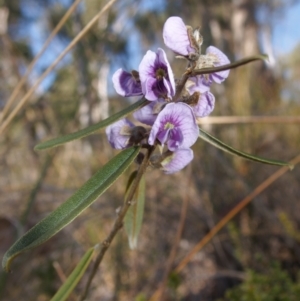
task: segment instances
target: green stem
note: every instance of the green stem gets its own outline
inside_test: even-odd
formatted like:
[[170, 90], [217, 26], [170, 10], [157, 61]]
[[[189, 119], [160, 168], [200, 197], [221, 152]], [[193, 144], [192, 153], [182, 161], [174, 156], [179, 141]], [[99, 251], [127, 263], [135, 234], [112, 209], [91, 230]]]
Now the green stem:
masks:
[[145, 172], [148, 165], [149, 160], [150, 156], [154, 150], [155, 147], [151, 147], [147, 152], [139, 168], [136, 176], [128, 194], [115, 222], [111, 231], [105, 240], [101, 244], [101, 248], [99, 253], [96, 258], [93, 268], [90, 274], [84, 291], [82, 295], [79, 300], [82, 301], [86, 299], [88, 294], [91, 283], [105, 254], [118, 231], [122, 228], [123, 224], [123, 220], [125, 216], [127, 211], [131, 205], [131, 201], [138, 186], [142, 176]]
[[209, 68], [197, 69], [193, 70], [190, 74], [190, 78], [191, 77], [198, 75], [208, 74], [217, 72], [231, 69], [236, 68], [243, 65], [247, 64], [254, 61], [261, 60], [267, 60], [269, 56], [265, 55], [256, 55], [258, 56], [254, 56], [247, 58], [242, 59], [233, 63], [228, 64], [217, 67]]

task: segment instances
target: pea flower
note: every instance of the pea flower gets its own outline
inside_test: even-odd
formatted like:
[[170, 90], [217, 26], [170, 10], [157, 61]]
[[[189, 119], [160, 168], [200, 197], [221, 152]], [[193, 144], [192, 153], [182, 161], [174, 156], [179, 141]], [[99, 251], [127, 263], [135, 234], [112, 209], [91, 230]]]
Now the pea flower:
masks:
[[196, 53], [196, 49], [191, 45], [191, 42], [188, 34], [188, 30], [186, 26], [180, 17], [172, 17], [168, 18], [164, 25], [163, 32], [163, 37], [165, 45], [169, 48], [176, 53], [181, 55], [183, 56], [187, 56], [192, 53]]
[[[197, 63], [197, 68], [199, 69], [204, 68], [217, 67], [231, 63], [230, 62], [230, 61], [226, 55], [221, 51], [217, 48], [213, 46], [209, 46], [206, 51], [206, 55], [201, 55]], [[223, 82], [228, 76], [230, 71], [228, 70], [223, 70], [225, 71], [221, 71], [200, 76], [202, 80], [202, 84], [210, 85], [213, 81], [219, 84]]]
[[166, 157], [161, 163], [161, 168], [164, 172], [166, 174], [172, 174], [179, 171], [189, 164], [193, 159], [194, 155], [193, 156], [193, 151], [189, 148], [185, 149], [179, 149], [176, 151], [171, 153], [171, 155]]
[[193, 111], [190, 106], [181, 102], [176, 103], [171, 103], [167, 104], [164, 108], [158, 115], [152, 127], [149, 137], [148, 142], [150, 145], [154, 145], [155, 140], [158, 139], [162, 145], [166, 145], [170, 151], [175, 151], [179, 149], [189, 148], [191, 146], [195, 143], [199, 135], [199, 131]]
[[119, 95], [126, 97], [143, 95], [143, 94], [140, 81], [138, 72], [134, 70], [131, 73], [127, 72], [120, 68], [114, 74], [112, 78], [113, 84], [116, 91]]
[[162, 49], [158, 48], [156, 53], [149, 50], [143, 58], [139, 66], [139, 74], [141, 82], [142, 87], [142, 91], [145, 96], [145, 98], [151, 101], [154, 101], [160, 98], [169, 99], [175, 95], [175, 82], [172, 70], [170, 66], [165, 53]]
[[196, 117], [205, 117], [207, 116], [213, 111], [215, 103], [215, 98], [213, 94], [209, 91], [209, 86], [203, 84], [200, 77], [199, 79], [195, 77], [190, 80], [188, 80], [185, 87], [189, 94], [191, 95], [195, 95], [197, 99], [194, 102], [191, 106], [193, 110]]
[[[194, 154], [190, 147], [196, 142], [199, 134], [199, 129], [196, 122], [196, 117], [205, 117], [213, 111], [215, 103], [215, 96], [209, 91], [212, 83], [221, 83], [229, 76], [229, 70], [221, 71], [208, 74], [197, 75], [201, 69], [223, 66], [230, 63], [228, 57], [216, 47], [209, 46], [204, 54], [200, 53], [203, 40], [199, 30], [185, 25], [181, 18], [173, 16], [169, 18], [165, 23], [163, 30], [163, 36], [165, 44], [176, 53], [188, 60], [188, 72], [192, 71], [195, 75], [183, 81], [184, 87], [180, 84], [176, 87], [174, 76], [164, 50], [159, 48], [156, 52], [148, 50], [140, 63], [138, 71], [127, 72], [121, 69], [117, 70], [113, 76], [113, 83], [117, 93], [125, 97], [142, 95], [150, 102], [132, 114], [137, 121], [148, 126], [135, 125], [125, 118], [109, 126], [106, 130], [107, 137], [113, 148], [122, 149], [134, 145], [140, 145], [146, 148], [157, 143], [162, 146], [160, 154], [153, 153], [149, 159], [152, 166], [162, 169], [165, 174], [172, 174], [182, 169], [193, 160]], [[174, 98], [177, 87], [179, 92]]]
[[109, 142], [113, 148], [118, 149], [123, 149], [130, 146], [129, 142], [131, 134], [131, 129], [135, 126], [127, 119], [121, 119], [106, 128], [106, 134]]
[[149, 104], [136, 111], [133, 113], [133, 117], [138, 120], [138, 121], [147, 125], [152, 126], [156, 119], [158, 115], [158, 114], [166, 103], [163, 99], [160, 99], [156, 101], [153, 101]]
[[[169, 17], [165, 23], [163, 31], [163, 36], [166, 46], [175, 52], [191, 60], [195, 61], [195, 68], [198, 69], [222, 66], [230, 63], [229, 59], [224, 53], [214, 46], [208, 46], [205, 56], [201, 54], [202, 37], [198, 29], [193, 29], [189, 26], [185, 25], [181, 18], [177, 17]], [[200, 76], [202, 85], [210, 86], [212, 82], [221, 83], [229, 76], [229, 69], [224, 71], [222, 71]]]

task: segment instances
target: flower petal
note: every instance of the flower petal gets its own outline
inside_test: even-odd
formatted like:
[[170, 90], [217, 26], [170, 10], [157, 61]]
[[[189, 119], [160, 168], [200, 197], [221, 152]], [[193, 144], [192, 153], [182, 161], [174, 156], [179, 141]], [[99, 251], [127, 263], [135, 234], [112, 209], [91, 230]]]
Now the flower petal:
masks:
[[167, 75], [166, 79], [163, 80], [168, 80], [169, 84], [168, 91], [169, 89], [169, 92], [168, 96], [171, 97], [175, 95], [175, 81], [173, 72], [167, 58], [166, 54], [164, 50], [160, 48], [159, 47], [157, 53], [159, 61], [159, 62], [164, 64], [167, 68]]
[[114, 74], [112, 78], [113, 84], [115, 89], [118, 94], [125, 97], [143, 95], [142, 89], [141, 87], [141, 83], [137, 81], [136, 80], [131, 73], [127, 72], [120, 68]]
[[193, 107], [194, 112], [196, 117], [203, 117], [207, 116], [213, 111], [215, 103], [215, 98], [213, 94], [210, 92], [208, 91], [204, 93], [201, 93], [198, 101], [197, 105]]
[[157, 81], [153, 78], [149, 77], [150, 78], [147, 78], [145, 82], [142, 82], [142, 86], [143, 92], [145, 96], [146, 99], [150, 101], [154, 101], [158, 99], [158, 97], [156, 93], [154, 93], [158, 90], [153, 88], [155, 86], [156, 82]]
[[[216, 67], [224, 65], [231, 63], [230, 62], [227, 56], [221, 51], [217, 48], [213, 46], [209, 46], [206, 50], [206, 55], [211, 55], [215, 56], [216, 60], [214, 63], [215, 68]], [[222, 82], [228, 77], [230, 70], [225, 70], [223, 71], [222, 71], [210, 74], [211, 79], [217, 83], [221, 83]]]
[[171, 174], [181, 170], [182, 169], [192, 161], [193, 157], [194, 157], [193, 152], [190, 148], [186, 149], [179, 149], [173, 153], [170, 157], [168, 157], [163, 161], [161, 163], [163, 172], [167, 174]]
[[123, 149], [129, 146], [128, 144], [130, 136], [130, 132], [126, 133], [129, 129], [134, 127], [134, 125], [127, 119], [122, 119], [111, 125], [106, 128], [106, 134], [109, 142], [113, 148], [118, 149]]
[[176, 151], [181, 145], [183, 141], [184, 138], [182, 132], [180, 128], [174, 128], [171, 132], [169, 136], [168, 147], [168, 149], [172, 151]]
[[140, 79], [142, 87], [142, 91], [145, 96], [147, 100], [153, 101], [158, 99], [162, 97], [166, 97], [170, 98], [175, 95], [175, 82], [173, 73], [164, 51], [160, 47], [156, 53], [149, 50], [143, 58], [139, 66], [139, 71]]
[[[159, 139], [161, 143], [165, 144], [165, 141], [161, 141], [159, 138], [161, 134], [167, 129], [170, 129], [169, 134], [170, 132], [169, 138], [171, 141], [168, 147], [170, 146], [172, 151], [179, 148], [188, 148], [195, 143], [198, 137], [199, 131], [193, 111], [190, 106], [181, 102], [176, 103], [171, 103], [167, 104], [163, 110], [158, 114], [157, 118], [154, 123], [151, 130], [148, 141], [150, 145], [154, 145], [155, 139]], [[181, 134], [178, 134], [178, 130], [180, 130]], [[180, 143], [176, 146], [176, 141]], [[174, 134], [170, 133], [174, 130]]]
[[195, 51], [190, 45], [190, 41], [188, 36], [187, 29], [184, 23], [180, 17], [171, 17], [169, 18], [168, 18], [164, 25], [163, 32], [163, 37], [165, 45], [176, 53], [182, 55], [182, 56], [186, 56], [190, 53], [195, 53]]
[[210, 90], [210, 83], [206, 81], [204, 77], [202, 76], [198, 76], [194, 77], [190, 77], [185, 86], [188, 91], [190, 94], [191, 95], [195, 92], [205, 93], [206, 92]]
[[159, 101], [154, 101], [138, 110], [133, 113], [133, 117], [139, 121], [139, 122], [152, 126], [156, 119], [162, 107], [165, 103], [166, 102], [162, 99], [157, 100]]

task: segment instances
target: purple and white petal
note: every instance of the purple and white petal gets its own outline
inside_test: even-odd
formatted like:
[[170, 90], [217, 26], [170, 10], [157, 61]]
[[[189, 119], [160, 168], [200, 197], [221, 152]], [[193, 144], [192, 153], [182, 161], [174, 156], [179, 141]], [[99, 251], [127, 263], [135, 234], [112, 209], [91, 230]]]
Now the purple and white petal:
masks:
[[157, 93], [155, 91], [154, 87], [156, 83], [156, 80], [153, 78], [150, 77], [146, 79], [145, 82], [142, 82], [142, 90], [144, 94], [146, 99], [150, 101], [156, 101], [158, 98]]
[[193, 111], [190, 106], [181, 102], [176, 103], [170, 103], [166, 105], [162, 111], [158, 114], [157, 118], [154, 123], [151, 130], [148, 141], [150, 145], [154, 145], [156, 138], [163, 144], [167, 144], [169, 150], [174, 151], [180, 148], [188, 148], [195, 143], [198, 137], [199, 131]]
[[110, 125], [106, 128], [106, 134], [109, 142], [113, 148], [118, 149], [123, 149], [129, 146], [128, 143], [129, 143], [130, 135], [130, 129], [134, 127], [134, 125], [127, 119], [121, 119], [115, 123]]
[[204, 93], [210, 90], [210, 83], [206, 81], [204, 77], [200, 76], [196, 76], [196, 77], [190, 77], [185, 86], [185, 87], [191, 96], [194, 92], [196, 92]]
[[187, 31], [187, 29], [184, 23], [180, 17], [171, 17], [169, 18], [168, 18], [164, 25], [163, 32], [163, 37], [165, 45], [176, 53], [182, 55], [182, 56], [186, 56], [190, 53], [195, 53], [195, 50], [191, 47], [189, 37]]
[[152, 126], [156, 119], [158, 115], [158, 114], [161, 110], [162, 106], [166, 103], [163, 99], [159, 99], [158, 101], [154, 101], [138, 110], [133, 113], [133, 117], [139, 121], [139, 122]]
[[[214, 67], [222, 66], [230, 63], [230, 62], [227, 56], [221, 51], [217, 48], [213, 46], [209, 46], [206, 51], [206, 55], [210, 56], [214, 56], [214, 64], [213, 62]], [[231, 70], [226, 70], [222, 71], [210, 74], [210, 77], [214, 82], [219, 83], [223, 82], [228, 76], [230, 71]]]
[[193, 159], [194, 155], [193, 156], [193, 151], [189, 148], [185, 149], [179, 149], [176, 151], [170, 156], [165, 159], [161, 162], [163, 172], [167, 174], [171, 174], [179, 171], [189, 164]]
[[[167, 67], [167, 74], [165, 78], [163, 79], [166, 81], [168, 81], [169, 91], [168, 90], [169, 94], [170, 97], [175, 95], [175, 89], [176, 89], [174, 76], [170, 65], [167, 59], [167, 58], [166, 54], [164, 50], [160, 48], [158, 48], [157, 54], [159, 62], [160, 65], [161, 63]], [[165, 84], [166, 86], [166, 83]]]
[[215, 98], [213, 94], [210, 92], [208, 91], [204, 93], [201, 93], [197, 104], [193, 107], [192, 107], [194, 111], [196, 117], [203, 117], [207, 116], [213, 111], [215, 103]]
[[165, 52], [159, 48], [156, 53], [149, 50], [143, 58], [139, 66], [139, 71], [140, 79], [142, 87], [142, 91], [146, 99], [152, 101], [156, 100], [160, 98], [170, 98], [175, 95], [175, 82], [173, 73], [166, 56]]
[[143, 95], [141, 84], [139, 81], [137, 81], [131, 73], [127, 72], [120, 68], [114, 74], [112, 78], [113, 84], [116, 91], [119, 95], [126, 97]]

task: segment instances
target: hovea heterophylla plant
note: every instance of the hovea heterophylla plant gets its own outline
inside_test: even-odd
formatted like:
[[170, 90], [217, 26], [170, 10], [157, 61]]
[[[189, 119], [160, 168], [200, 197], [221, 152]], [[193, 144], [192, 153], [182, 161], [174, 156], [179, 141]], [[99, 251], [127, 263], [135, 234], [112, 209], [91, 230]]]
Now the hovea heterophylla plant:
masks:
[[[213, 46], [209, 46], [203, 54], [201, 47], [203, 40], [199, 30], [185, 25], [180, 17], [171, 17], [165, 23], [163, 33], [165, 45], [177, 54], [177, 56], [186, 60], [187, 66], [180, 78], [176, 80], [164, 49], [159, 48], [155, 51], [148, 50], [137, 69], [130, 72], [120, 69], [115, 72], [112, 78], [115, 89], [122, 97], [138, 96], [142, 98], [127, 108], [96, 124], [74, 133], [44, 142], [36, 146], [36, 150], [51, 148], [94, 133], [99, 130], [105, 128], [108, 140], [112, 147], [122, 151], [105, 165], [72, 196], [60, 206], [21, 237], [6, 253], [3, 260], [3, 266], [7, 271], [13, 258], [22, 252], [37, 246], [50, 238], [68, 224], [101, 195], [134, 161], [138, 165], [137, 170], [129, 179], [123, 208], [118, 218], [118, 223], [109, 239], [113, 239], [124, 218], [125, 228], [128, 233], [130, 248], [136, 247], [141, 226], [145, 199], [145, 172], [151, 168], [160, 168], [164, 174], [176, 173], [192, 162], [194, 155], [192, 148], [199, 137], [203, 140], [229, 153], [263, 163], [282, 166], [288, 163], [261, 158], [239, 151], [227, 145], [198, 127], [196, 119], [205, 117], [212, 113], [217, 102], [210, 89], [213, 84], [221, 84], [228, 76], [231, 69], [253, 61], [265, 59], [263, 55], [247, 58], [231, 64], [226, 55], [220, 50]], [[133, 120], [125, 118], [132, 113]], [[103, 246], [108, 249], [109, 243]]]

